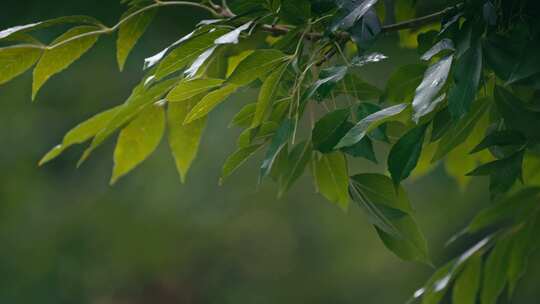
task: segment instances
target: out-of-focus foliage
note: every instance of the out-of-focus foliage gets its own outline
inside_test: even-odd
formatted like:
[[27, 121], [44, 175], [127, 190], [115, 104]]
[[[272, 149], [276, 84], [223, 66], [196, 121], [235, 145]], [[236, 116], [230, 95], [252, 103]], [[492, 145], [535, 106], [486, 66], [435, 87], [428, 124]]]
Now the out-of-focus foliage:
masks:
[[[118, 132], [111, 184], [128, 173], [151, 155], [166, 136], [183, 182], [198, 153], [208, 115], [221, 104], [246, 90], [259, 89], [257, 101], [240, 109], [230, 124], [242, 128], [235, 151], [226, 159], [221, 172], [221, 184], [244, 164], [259, 153], [263, 158], [259, 166], [258, 185], [270, 178], [276, 182], [279, 197], [291, 190], [305, 173], [311, 171], [317, 191], [346, 211], [352, 201], [361, 206], [385, 246], [401, 259], [432, 264], [426, 240], [402, 182], [411, 176], [417, 178], [439, 162], [465, 187], [471, 176], [489, 176], [489, 195], [493, 205], [480, 212], [453, 241], [458, 243], [464, 238], [475, 238], [479, 241], [437, 270], [433, 276], [411, 299], [425, 303], [437, 303], [448, 300], [457, 303], [497, 303], [499, 298], [512, 298], [518, 281], [526, 270], [526, 261], [537, 245], [533, 238], [540, 231], [539, 212], [540, 190], [535, 171], [538, 164], [540, 111], [538, 106], [540, 66], [537, 55], [540, 51], [539, 6], [535, 1], [477, 0], [454, 4], [428, 16], [419, 16], [417, 1], [273, 1], [251, 0], [226, 3], [170, 1], [123, 1], [130, 7], [115, 26], [108, 27], [92, 17], [80, 16], [63, 17], [9, 28], [0, 32], [0, 83], [6, 83], [34, 66], [32, 99], [50, 78], [67, 68], [94, 46], [100, 36], [117, 32], [117, 62], [122, 70], [131, 51], [155, 18], [156, 11], [176, 6], [187, 6], [209, 12], [214, 19], [200, 21], [191, 32], [144, 62], [145, 75], [123, 104], [112, 107], [79, 124], [65, 135], [63, 141], [44, 156], [39, 164], [49, 163], [72, 145], [90, 142], [79, 161], [79, 166], [105, 142]], [[384, 35], [399, 31], [400, 45], [417, 49], [423, 62], [396, 67], [382, 91], [360, 77], [362, 70], [382, 64], [388, 57], [377, 43]], [[350, 174], [354, 162], [361, 157], [376, 163], [383, 158], [374, 144], [388, 147], [386, 172]], [[59, 25], [71, 25], [65, 32], [46, 44], [39, 41], [37, 32]]]

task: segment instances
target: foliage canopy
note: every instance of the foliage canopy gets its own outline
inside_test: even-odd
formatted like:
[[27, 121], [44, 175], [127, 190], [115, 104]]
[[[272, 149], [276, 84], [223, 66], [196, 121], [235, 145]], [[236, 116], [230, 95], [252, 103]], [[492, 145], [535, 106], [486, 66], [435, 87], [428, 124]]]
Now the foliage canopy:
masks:
[[[209, 113], [241, 89], [259, 89], [258, 99], [239, 110], [229, 125], [242, 129], [237, 148], [223, 165], [221, 183], [244, 163], [258, 153], [263, 157], [258, 174], [259, 183], [269, 178], [276, 182], [280, 196], [286, 193], [306, 171], [311, 171], [317, 191], [344, 210], [354, 201], [362, 208], [385, 246], [402, 259], [431, 264], [427, 243], [415, 218], [415, 213], [402, 182], [408, 178], [424, 174], [440, 162], [463, 188], [473, 176], [488, 176], [492, 205], [479, 213], [452, 241], [458, 241], [465, 235], [478, 241], [467, 250], [438, 269], [433, 276], [412, 298], [427, 304], [450, 300], [454, 303], [496, 303], [501, 296], [511, 297], [518, 281], [526, 269], [527, 258], [535, 246], [534, 238], [540, 231], [539, 211], [540, 207], [540, 131], [540, 27], [538, 2], [531, 0], [471, 0], [457, 3], [427, 16], [416, 16], [415, 0], [378, 1], [374, 0], [248, 0], [224, 1], [219, 5], [211, 1], [122, 0], [129, 8], [116, 25], [109, 27], [89, 16], [69, 16], [10, 28], [0, 32], [0, 85], [34, 67], [32, 97], [36, 98], [40, 89], [51, 77], [65, 69], [89, 50], [101, 36], [117, 32], [117, 63], [122, 70], [131, 51], [161, 8], [177, 6], [193, 6], [207, 11], [214, 19], [202, 20], [192, 32], [144, 62], [146, 75], [124, 103], [91, 117], [68, 132], [62, 142], [44, 156], [40, 164], [51, 161], [72, 145], [91, 142], [78, 163], [83, 163], [97, 147], [118, 132], [111, 184], [131, 171], [153, 153], [167, 131], [169, 145], [182, 181], [186, 179], [191, 164], [196, 156]], [[387, 57], [377, 50], [377, 38], [397, 31], [401, 45], [416, 48], [423, 63], [396, 67], [383, 90], [367, 82], [357, 74], [364, 65], [375, 65]], [[348, 164], [358, 157], [377, 163], [383, 157], [376, 153], [375, 145], [388, 147], [387, 172], [350, 174]], [[72, 24], [71, 28], [48, 44], [38, 41], [32, 33], [59, 24]]]

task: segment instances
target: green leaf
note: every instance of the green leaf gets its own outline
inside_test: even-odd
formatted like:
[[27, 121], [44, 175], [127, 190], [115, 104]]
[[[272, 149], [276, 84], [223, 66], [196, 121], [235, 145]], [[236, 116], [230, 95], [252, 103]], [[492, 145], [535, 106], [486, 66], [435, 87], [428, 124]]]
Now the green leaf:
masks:
[[198, 119], [204, 117], [219, 104], [237, 90], [237, 86], [233, 85], [226, 85], [221, 88], [211, 92], [202, 98], [200, 102], [196, 104], [188, 114], [184, 122], [186, 124]]
[[536, 239], [540, 230], [540, 222], [537, 216], [528, 221], [526, 225], [519, 230], [513, 238], [509, 255], [509, 262], [507, 274], [508, 286], [508, 294], [509, 298], [513, 296], [517, 284], [520, 279], [526, 272], [529, 257], [538, 246]]
[[[132, 49], [151, 23], [157, 12], [156, 8], [151, 10], [147, 10], [132, 17], [122, 24], [119, 29], [117, 41], [117, 59], [120, 70], [123, 70], [126, 61]], [[140, 9], [139, 7], [133, 7], [122, 16], [124, 19], [127, 15], [131, 14]]]
[[227, 44], [238, 44], [239, 42], [240, 34], [244, 31], [248, 30], [251, 26], [253, 22], [251, 21], [250, 21], [238, 27], [232, 31], [216, 39], [214, 42], [216, 45]]
[[31, 47], [17, 46], [12, 47], [0, 48], [0, 85], [6, 83], [23, 73], [35, 64], [38, 60], [42, 54], [42, 50], [38, 48]]
[[446, 293], [448, 289], [449, 284], [448, 283], [451, 278], [453, 274], [454, 263], [455, 262], [451, 261], [438, 269], [430, 278], [423, 288], [420, 289], [415, 292], [415, 298], [422, 296], [422, 304], [438, 304], [442, 300]]
[[58, 156], [69, 147], [75, 144], [83, 143], [93, 137], [108, 124], [111, 119], [117, 114], [121, 107], [116, 107], [100, 113], [81, 123], [69, 131], [64, 137], [62, 143], [54, 147], [40, 160], [39, 164], [40, 166], [52, 160]]
[[259, 183], [265, 177], [270, 174], [273, 167], [280, 153], [285, 153], [284, 149], [286, 149], [289, 138], [291, 136], [292, 130], [293, 125], [291, 119], [285, 119], [281, 124], [274, 135], [272, 139], [261, 166], [260, 170]]
[[234, 126], [244, 128], [248, 128], [251, 126], [257, 105], [257, 103], [249, 103], [242, 108], [233, 118], [230, 124], [230, 126]]
[[343, 131], [344, 125], [350, 115], [350, 109], [340, 109], [329, 113], [316, 122], [312, 132], [312, 141], [315, 150], [325, 153], [332, 151], [343, 135]]
[[496, 304], [499, 296], [502, 292], [507, 282], [506, 274], [508, 265], [509, 251], [511, 243], [511, 239], [509, 238], [499, 240], [489, 255], [485, 263], [483, 275], [483, 282], [481, 290], [480, 300], [481, 304]]
[[121, 177], [128, 173], [148, 157], [158, 146], [162, 138], [165, 128], [165, 114], [163, 108], [151, 105], [145, 109], [130, 123], [120, 132], [114, 154], [114, 165], [113, 174], [111, 180], [112, 185]]
[[227, 159], [222, 169], [222, 174], [220, 180], [220, 184], [223, 184], [224, 180], [229, 176], [251, 157], [253, 155], [257, 152], [262, 145], [260, 144], [253, 145], [241, 148], [236, 151], [230, 156]]
[[184, 80], [179, 83], [175, 88], [170, 91], [166, 98], [170, 102], [176, 102], [188, 100], [196, 96], [206, 92], [210, 90], [220, 86], [224, 81], [220, 79], [206, 78], [201, 79]]
[[540, 134], [535, 127], [540, 124], [540, 113], [534, 112], [527, 109], [523, 101], [522, 101], [504, 88], [496, 85], [494, 92], [495, 101], [500, 114], [501, 114], [504, 119], [506, 126], [510, 129], [519, 131], [524, 134], [529, 138], [539, 140], [540, 138]]
[[425, 135], [428, 124], [426, 124], [412, 129], [400, 138], [392, 148], [388, 157], [388, 168], [391, 174], [394, 184], [397, 185], [403, 180], [407, 178], [417, 165], [422, 149]]
[[526, 144], [526, 138], [519, 132], [511, 130], [504, 130], [500, 131], [495, 131], [487, 135], [470, 153], [475, 153], [494, 146], [516, 146], [520, 147]]
[[206, 125], [206, 118], [204, 117], [188, 124], [184, 124], [185, 117], [189, 113], [193, 106], [198, 100], [197, 96], [180, 103], [172, 103], [168, 105], [168, 113], [167, 117], [168, 123], [168, 140], [171, 151], [175, 160], [176, 167], [182, 183], [184, 183], [192, 163], [197, 155], [202, 135]]
[[197, 59], [205, 51], [214, 46], [214, 41], [229, 31], [221, 28], [216, 28], [215, 30], [198, 34], [193, 37], [189, 37], [189, 39], [185, 40], [177, 47], [170, 52], [160, 63], [155, 74], [156, 79], [161, 79], [175, 72], [180, 70]]
[[[356, 119], [361, 120], [376, 112], [380, 111], [382, 109], [380, 105], [364, 102], [358, 105], [356, 112]], [[372, 131], [368, 133], [369, 137], [375, 140], [383, 141], [388, 143], [389, 140], [386, 134], [387, 129], [387, 125], [383, 123]]]
[[411, 64], [409, 65], [405, 65], [398, 68], [391, 74], [386, 84], [385, 92], [382, 98], [384, 102], [388, 102], [393, 104], [404, 103], [411, 103], [414, 97], [416, 88], [419, 86], [424, 76], [426, 69], [426, 65], [422, 64]]
[[288, 64], [284, 64], [280, 67], [279, 67], [267, 77], [262, 86], [260, 90], [257, 104], [252, 123], [251, 127], [255, 128], [261, 125], [264, 120], [266, 114], [271, 106], [281, 80], [284, 73], [287, 68]]
[[271, 71], [277, 66], [289, 57], [277, 50], [271, 49], [262, 49], [260, 50], [256, 50], [243, 60], [240, 63], [227, 80], [227, 83], [239, 86], [244, 86], [250, 83], [256, 79], [265, 75]]
[[453, 119], [456, 120], [460, 118], [468, 112], [475, 97], [479, 86], [482, 69], [482, 50], [479, 43], [469, 48], [457, 61], [453, 73], [455, 85], [450, 88], [448, 102], [448, 107]]
[[280, 11], [280, 18], [284, 20], [285, 22], [296, 25], [305, 23], [310, 17], [311, 13], [311, 4], [309, 0], [297, 0], [293, 1], [282, 1]]
[[522, 180], [522, 166], [524, 151], [519, 151], [504, 159], [498, 160], [482, 165], [466, 175], [471, 176], [475, 176], [490, 175], [490, 191], [492, 198], [494, 198], [508, 191], [518, 179]]
[[280, 185], [278, 193], [278, 197], [282, 197], [284, 193], [288, 191], [292, 186], [302, 175], [304, 171], [311, 159], [312, 151], [311, 141], [304, 141], [306, 142], [301, 142], [296, 145], [289, 154], [288, 157], [287, 166], [283, 175], [284, 178], [280, 181]]
[[452, 126], [441, 139], [436, 153], [433, 159], [434, 162], [442, 158], [465, 141], [473, 131], [477, 123], [480, 121], [481, 117], [487, 113], [491, 104], [491, 100], [488, 98], [483, 98], [475, 101], [470, 111]]
[[109, 121], [105, 127], [98, 132], [92, 141], [91, 145], [85, 151], [78, 164], [79, 166], [88, 158], [90, 154], [115, 132], [120, 128], [132, 120], [133, 118], [150, 104], [156, 102], [174, 86], [179, 80], [174, 78], [166, 80], [147, 89], [144, 85], [145, 80], [135, 88], [130, 96], [120, 108], [114, 117]]
[[361, 140], [367, 133], [373, 130], [385, 122], [389, 121], [397, 115], [404, 112], [404, 110], [409, 106], [406, 104], [400, 104], [383, 109], [366, 117], [360, 121], [351, 129], [347, 133], [340, 141], [335, 148], [341, 148], [351, 146], [355, 144]]
[[371, 223], [375, 226], [379, 236], [387, 248], [393, 252], [399, 257], [405, 260], [411, 260], [429, 263], [427, 243], [414, 218], [414, 213], [403, 188], [399, 186], [396, 190], [391, 179], [383, 175], [377, 174], [360, 174], [351, 177], [351, 181], [349, 189], [352, 199], [360, 205], [367, 213]]
[[428, 68], [425, 73], [422, 81], [418, 87], [417, 87], [414, 99], [412, 103], [413, 111], [413, 120], [418, 123], [420, 118], [432, 112], [442, 100], [438, 97], [439, 93], [445, 84], [452, 64], [453, 56], [451, 55], [442, 58], [436, 63]]
[[523, 177], [525, 185], [529, 185], [540, 186], [540, 155], [527, 151], [525, 154], [523, 162]]
[[530, 188], [525, 188], [506, 198], [500, 200], [493, 205], [485, 209], [478, 213], [468, 226], [466, 230], [470, 233], [475, 233], [492, 226], [498, 226], [503, 225], [507, 226], [512, 225], [516, 225], [530, 217], [536, 207], [540, 193], [540, 187], [528, 187]]
[[[364, 51], [372, 47], [372, 45], [376, 42], [378, 37], [382, 30], [381, 22], [375, 10], [372, 8], [367, 11], [359, 21], [349, 30], [351, 36], [351, 40], [355, 43], [359, 51]], [[354, 65], [354, 59], [353, 62]]]
[[338, 204], [343, 210], [347, 210], [349, 201], [348, 188], [348, 172], [346, 159], [341, 152], [333, 152], [328, 154], [323, 154], [314, 160], [314, 175], [318, 190], [324, 197], [330, 201]]
[[452, 296], [452, 300], [454, 304], [476, 304], [477, 294], [480, 286], [482, 270], [482, 259], [480, 255], [475, 255], [467, 261], [462, 272], [457, 278], [453, 288]]
[[[34, 99], [42, 86], [49, 78], [65, 69], [85, 53], [98, 41], [98, 34], [93, 34], [71, 41], [67, 42], [55, 48], [45, 50], [34, 71], [34, 77], [32, 93], [32, 99]], [[99, 29], [93, 26], [79, 26], [71, 29], [52, 42], [56, 44], [82, 34], [93, 32]]]

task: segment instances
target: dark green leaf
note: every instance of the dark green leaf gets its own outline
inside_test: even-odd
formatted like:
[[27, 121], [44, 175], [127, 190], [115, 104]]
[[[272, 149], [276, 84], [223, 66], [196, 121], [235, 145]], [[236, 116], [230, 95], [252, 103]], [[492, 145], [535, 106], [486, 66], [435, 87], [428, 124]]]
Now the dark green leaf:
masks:
[[479, 86], [482, 69], [482, 50], [479, 43], [473, 46], [472, 46], [457, 60], [453, 74], [454, 78], [454, 84], [449, 91], [448, 106], [453, 119], [456, 120], [460, 118], [468, 112], [475, 97]]
[[333, 150], [335, 146], [339, 141], [341, 139], [340, 135], [344, 135], [340, 131], [343, 127], [347, 120], [350, 115], [349, 109], [340, 109], [327, 114], [317, 121], [312, 131], [312, 138], [314, 149], [319, 151], [323, 153], [327, 153]]
[[348, 30], [354, 26], [360, 18], [362, 18], [367, 11], [377, 3], [377, 0], [366, 0], [364, 1], [348, 1], [351, 3], [345, 3], [342, 8], [342, 14], [335, 19], [330, 28], [334, 32], [340, 30]]
[[453, 42], [449, 39], [445, 38], [435, 44], [432, 48], [422, 55], [421, 59], [426, 61], [430, 60], [436, 55], [442, 52], [449, 51], [453, 51], [455, 50]]
[[359, 50], [367, 50], [375, 43], [376, 39], [382, 30], [381, 24], [379, 18], [376, 13], [374, 9], [369, 9], [359, 21], [350, 29], [351, 37], [353, 41], [357, 46]]
[[328, 97], [339, 81], [340, 82], [348, 72], [348, 68], [344, 66], [336, 66], [322, 70], [317, 81], [310, 86], [301, 98], [305, 102], [315, 96], [318, 100], [321, 100]]
[[285, 22], [292, 24], [301, 24], [305, 23], [310, 18], [311, 12], [311, 4], [309, 0], [297, 0], [293, 1], [281, 1], [280, 16]]
[[536, 128], [540, 123], [540, 113], [534, 112], [527, 109], [525, 104], [522, 101], [507, 90], [499, 86], [496, 86], [494, 91], [495, 101], [500, 114], [501, 114], [504, 119], [505, 125], [510, 129], [518, 131], [524, 134], [529, 138], [537, 140], [540, 139], [540, 134]]
[[287, 167], [283, 176], [284, 177], [280, 184], [278, 196], [282, 197], [284, 193], [288, 191], [292, 186], [302, 175], [304, 171], [311, 159], [312, 153], [312, 147], [310, 141], [306, 141], [297, 144], [288, 155]]
[[519, 132], [511, 130], [505, 130], [501, 131], [496, 131], [489, 134], [469, 153], [475, 153], [487, 148], [495, 146], [523, 146], [526, 142], [526, 138]]
[[287, 143], [292, 132], [292, 123], [290, 119], [287, 119], [283, 121], [273, 137], [262, 164], [260, 172], [260, 181], [270, 173], [279, 154], [287, 147]]
[[523, 276], [526, 271], [529, 257], [538, 246], [538, 242], [535, 241], [540, 231], [540, 222], [538, 217], [529, 220], [525, 226], [520, 229], [512, 239], [511, 249], [510, 249], [508, 270], [507, 274], [508, 286], [508, 296], [512, 297], [519, 279]]
[[428, 124], [424, 124], [409, 131], [398, 140], [392, 148], [388, 157], [388, 170], [390, 171], [394, 184], [397, 185], [403, 180], [407, 178], [416, 166], [420, 157], [426, 131]]
[[353, 73], [347, 73], [343, 80], [339, 82], [337, 86], [333, 92], [337, 95], [343, 94], [348, 95], [353, 97], [360, 101], [371, 101], [378, 100], [381, 94], [381, 90], [374, 86], [368, 83], [363, 80], [357, 75]]
[[240, 148], [227, 158], [224, 165], [223, 165], [221, 178], [220, 179], [220, 184], [223, 184], [224, 180], [240, 167], [244, 163], [253, 155], [255, 154], [262, 145], [260, 144], [257, 144], [241, 148]]
[[518, 179], [522, 179], [522, 166], [524, 151], [520, 151], [507, 158], [490, 162], [479, 167], [466, 175], [471, 176], [475, 176], [490, 175], [490, 192], [493, 198], [509, 190]]

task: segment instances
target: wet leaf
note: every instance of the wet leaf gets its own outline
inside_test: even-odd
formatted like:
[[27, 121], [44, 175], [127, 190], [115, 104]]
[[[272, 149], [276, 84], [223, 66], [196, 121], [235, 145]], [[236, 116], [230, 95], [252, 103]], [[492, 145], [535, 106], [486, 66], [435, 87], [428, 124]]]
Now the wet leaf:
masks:
[[408, 104], [397, 104], [399, 105], [392, 106], [379, 111], [372, 114], [359, 121], [352, 129], [350, 129], [347, 133], [340, 141], [335, 148], [341, 148], [351, 146], [355, 144], [361, 140], [369, 132], [381, 125], [381, 124], [390, 120], [397, 115], [403, 112], [407, 108]]
[[476, 304], [477, 294], [480, 287], [482, 271], [482, 259], [480, 255], [475, 255], [467, 261], [462, 272], [457, 278], [453, 288], [452, 296], [452, 300], [454, 304]]
[[449, 38], [444, 38], [438, 42], [430, 49], [422, 55], [421, 59], [426, 61], [430, 60], [435, 56], [443, 52], [448, 51], [454, 51], [455, 49], [452, 40], [448, 39]]
[[468, 112], [475, 97], [479, 86], [482, 69], [482, 50], [479, 43], [478, 45], [471, 46], [456, 62], [453, 74], [454, 78], [454, 84], [449, 91], [448, 106], [453, 119], [456, 120], [460, 118]]
[[350, 5], [346, 5], [342, 8], [343, 14], [335, 19], [330, 28], [330, 30], [334, 32], [338, 30], [348, 30], [354, 26], [359, 19], [363, 17], [366, 12], [377, 3], [377, 0], [367, 0], [357, 3], [355, 3], [359, 1], [353, 1]]
[[410, 64], [398, 68], [391, 74], [389, 79], [386, 84], [385, 92], [382, 99], [386, 102], [394, 104], [403, 103], [410, 103], [414, 97], [416, 88], [419, 86], [424, 76], [426, 70], [426, 66], [422, 64]]
[[238, 44], [240, 35], [242, 32], [248, 30], [251, 26], [253, 22], [249, 21], [232, 31], [216, 39], [214, 42], [216, 45], [225, 44]]
[[61, 17], [19, 26], [16, 26], [0, 31], [0, 40], [9, 38], [16, 34], [24, 33], [30, 31], [44, 28], [55, 25], [62, 24], [82, 24], [100, 26], [103, 24], [100, 21], [94, 18], [89, 16], [76, 15], [74, 16], [69, 16]]
[[502, 292], [507, 282], [506, 275], [508, 264], [509, 251], [511, 242], [509, 238], [499, 240], [489, 255], [485, 263], [483, 277], [483, 281], [481, 290], [480, 299], [482, 304], [496, 304], [499, 296]]
[[441, 101], [438, 97], [441, 90], [445, 84], [452, 64], [453, 57], [452, 55], [443, 58], [433, 65], [428, 68], [425, 73], [422, 81], [416, 89], [415, 97], [412, 103], [413, 111], [413, 119], [418, 123], [420, 118], [430, 113], [434, 110], [437, 103]]

